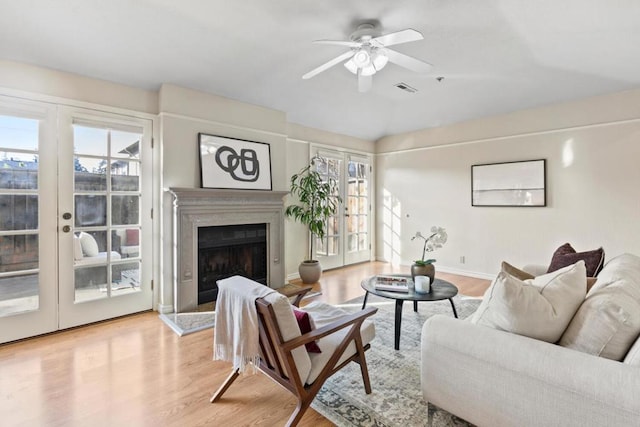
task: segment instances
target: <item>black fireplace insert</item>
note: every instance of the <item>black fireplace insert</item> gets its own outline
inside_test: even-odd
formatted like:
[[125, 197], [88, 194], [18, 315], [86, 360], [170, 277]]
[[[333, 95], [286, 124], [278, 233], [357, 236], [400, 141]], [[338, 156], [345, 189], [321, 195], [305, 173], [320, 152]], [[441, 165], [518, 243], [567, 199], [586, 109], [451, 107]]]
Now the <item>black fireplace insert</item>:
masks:
[[202, 227], [198, 227], [198, 304], [202, 304], [216, 300], [218, 292], [217, 281], [234, 275], [242, 275], [263, 284], [267, 285], [267, 224], [249, 224]]

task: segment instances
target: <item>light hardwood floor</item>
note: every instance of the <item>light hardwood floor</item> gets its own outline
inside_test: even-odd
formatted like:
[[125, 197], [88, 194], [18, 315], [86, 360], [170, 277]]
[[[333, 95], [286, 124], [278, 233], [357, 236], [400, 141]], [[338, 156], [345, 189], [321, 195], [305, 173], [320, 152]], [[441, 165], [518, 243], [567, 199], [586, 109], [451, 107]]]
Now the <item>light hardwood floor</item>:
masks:
[[[283, 426], [295, 407], [295, 400], [289, 393], [261, 374], [244, 376], [237, 380], [219, 403], [209, 404], [211, 394], [230, 372], [230, 364], [212, 361], [212, 329], [179, 337], [159, 320], [157, 313], [147, 312], [0, 346], [0, 425], [12, 426]], [[323, 294], [315, 298], [331, 303], [340, 303], [364, 294], [358, 283], [365, 277], [380, 273], [406, 272], [407, 267], [395, 268], [386, 263], [373, 262], [325, 272], [319, 284], [313, 286]], [[441, 273], [437, 275], [457, 285], [463, 295], [481, 295], [488, 285], [488, 281]], [[332, 426], [330, 422], [310, 408], [302, 419], [301, 426]]]

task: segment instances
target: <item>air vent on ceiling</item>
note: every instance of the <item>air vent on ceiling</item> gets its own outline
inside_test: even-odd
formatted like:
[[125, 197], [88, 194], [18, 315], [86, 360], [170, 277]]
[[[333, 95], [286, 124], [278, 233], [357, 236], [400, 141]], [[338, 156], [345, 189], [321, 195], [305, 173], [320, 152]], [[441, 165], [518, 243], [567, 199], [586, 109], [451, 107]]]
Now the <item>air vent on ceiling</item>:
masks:
[[403, 82], [397, 84], [394, 86], [400, 89], [409, 93], [416, 93], [417, 91], [417, 89], [412, 87], [409, 85]]

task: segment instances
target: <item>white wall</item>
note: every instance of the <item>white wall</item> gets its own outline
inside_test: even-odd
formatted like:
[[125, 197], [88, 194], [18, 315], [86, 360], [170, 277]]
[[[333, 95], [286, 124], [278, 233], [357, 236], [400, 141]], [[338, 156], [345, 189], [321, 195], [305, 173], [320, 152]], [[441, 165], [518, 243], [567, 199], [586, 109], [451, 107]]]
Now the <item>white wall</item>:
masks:
[[[377, 257], [406, 265], [421, 256], [421, 243], [409, 241], [416, 231], [427, 232], [432, 225], [444, 226], [450, 235], [446, 246], [433, 254], [439, 269], [490, 278], [499, 270], [502, 259], [517, 265], [528, 263], [548, 263], [555, 248], [566, 242], [571, 242], [578, 251], [604, 247], [608, 259], [625, 251], [640, 254], [640, 223], [637, 219], [640, 207], [640, 90], [620, 93], [439, 128], [388, 137], [378, 141], [377, 169], [378, 223]], [[471, 207], [471, 164], [547, 158], [547, 208]], [[466, 258], [465, 264], [460, 262], [460, 255]]]

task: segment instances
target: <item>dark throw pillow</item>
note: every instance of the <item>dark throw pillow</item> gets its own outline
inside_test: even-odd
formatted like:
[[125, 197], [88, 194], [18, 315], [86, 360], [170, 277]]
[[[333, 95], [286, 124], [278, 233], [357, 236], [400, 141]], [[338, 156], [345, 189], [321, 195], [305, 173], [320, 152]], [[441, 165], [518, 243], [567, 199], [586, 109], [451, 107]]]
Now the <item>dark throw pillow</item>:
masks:
[[[295, 316], [301, 332], [301, 335], [312, 331], [314, 328], [312, 324], [312, 321], [308, 313], [302, 310], [294, 308], [293, 312]], [[306, 350], [311, 353], [321, 353], [321, 349], [319, 347], [316, 342], [310, 342], [305, 344]]]
[[576, 252], [574, 248], [568, 243], [565, 243], [554, 252], [551, 262], [547, 271], [549, 273], [573, 264], [581, 260], [585, 261], [586, 271], [586, 275], [589, 277], [595, 277], [603, 267], [604, 263], [604, 251], [602, 247], [595, 250], [582, 252]]

